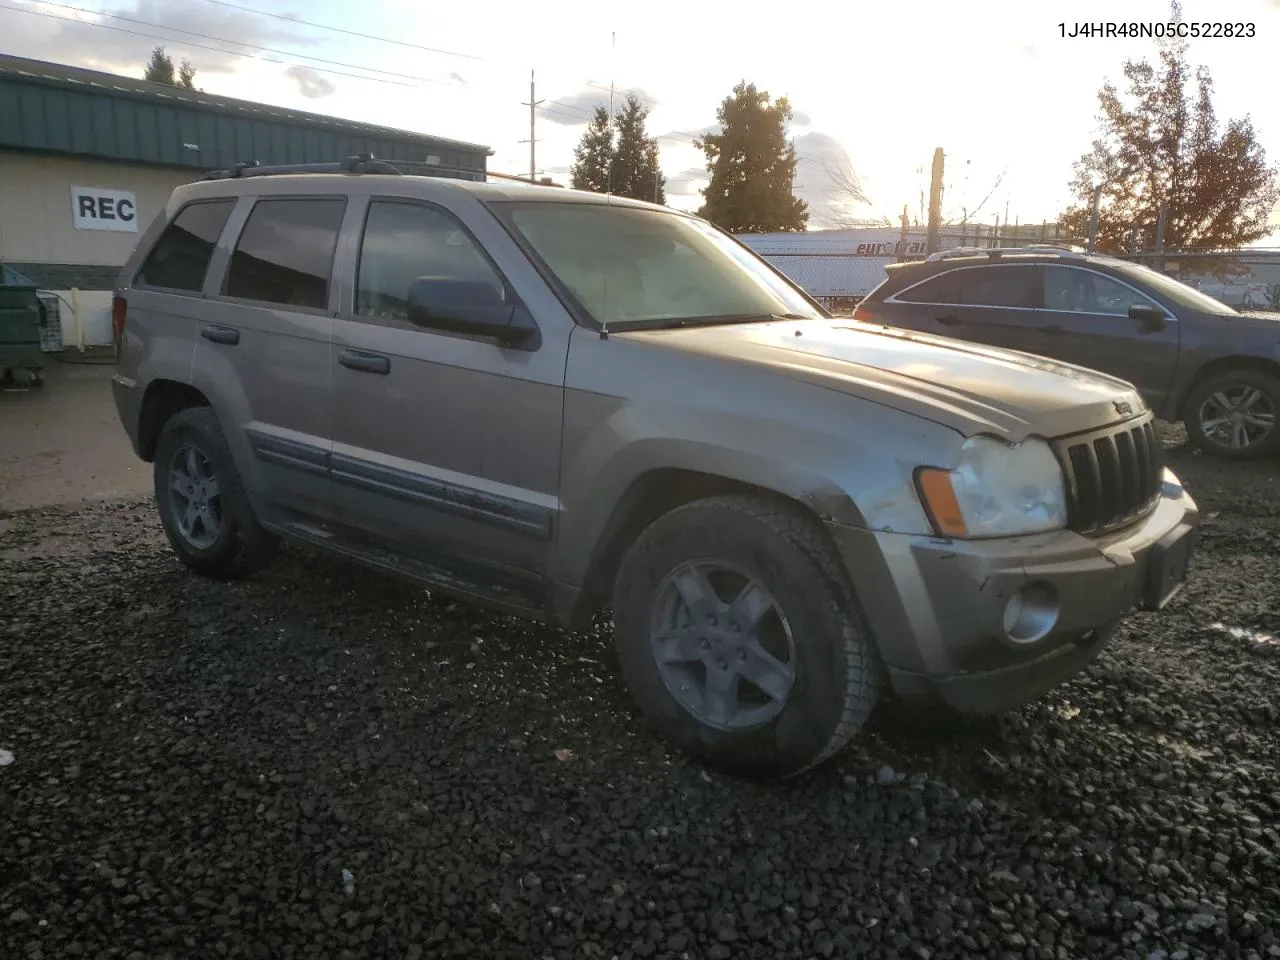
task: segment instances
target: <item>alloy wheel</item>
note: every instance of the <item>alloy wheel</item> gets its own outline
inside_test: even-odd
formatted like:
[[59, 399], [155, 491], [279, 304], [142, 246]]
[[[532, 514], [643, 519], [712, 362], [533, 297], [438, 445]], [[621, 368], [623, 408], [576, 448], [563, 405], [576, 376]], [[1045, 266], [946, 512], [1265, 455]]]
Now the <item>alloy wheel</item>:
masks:
[[221, 487], [209, 459], [195, 446], [188, 443], [179, 447], [171, 462], [169, 472], [169, 490], [173, 515], [180, 534], [191, 547], [201, 550], [209, 549], [217, 541], [222, 521]]
[[1249, 449], [1264, 441], [1275, 427], [1276, 411], [1269, 397], [1256, 387], [1245, 385], [1223, 387], [1206, 397], [1198, 412], [1200, 430], [1207, 439], [1221, 447], [1236, 450]]
[[706, 725], [725, 731], [745, 730], [768, 722], [782, 712], [795, 682], [795, 645], [789, 622], [771, 594], [751, 576], [714, 560], [686, 562], [669, 573], [660, 583], [654, 599], [650, 629], [650, 643], [657, 668], [669, 692], [683, 708]]

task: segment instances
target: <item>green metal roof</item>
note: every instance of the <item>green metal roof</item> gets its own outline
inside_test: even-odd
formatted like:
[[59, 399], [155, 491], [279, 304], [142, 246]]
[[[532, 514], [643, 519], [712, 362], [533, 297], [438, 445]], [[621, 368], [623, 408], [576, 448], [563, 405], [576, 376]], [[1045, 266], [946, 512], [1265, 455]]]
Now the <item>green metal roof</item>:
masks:
[[436, 155], [441, 166], [483, 171], [492, 150], [485, 146], [262, 104], [90, 70], [0, 54], [0, 148], [45, 151], [123, 161], [205, 169], [256, 160], [268, 165], [334, 161], [365, 152], [390, 160], [421, 161]]

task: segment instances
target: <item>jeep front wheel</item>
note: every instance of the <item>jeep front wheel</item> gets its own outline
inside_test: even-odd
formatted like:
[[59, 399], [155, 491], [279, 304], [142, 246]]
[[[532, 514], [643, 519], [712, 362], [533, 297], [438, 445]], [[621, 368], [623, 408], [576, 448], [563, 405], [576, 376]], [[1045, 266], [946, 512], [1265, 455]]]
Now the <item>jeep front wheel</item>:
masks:
[[624, 678], [644, 714], [673, 744], [703, 761], [739, 773], [768, 778], [799, 774], [831, 757], [859, 730], [874, 706], [881, 686], [882, 667], [839, 558], [820, 524], [798, 507], [770, 499], [731, 495], [690, 503], [658, 519], [643, 532], [622, 561], [614, 593], [615, 638]]

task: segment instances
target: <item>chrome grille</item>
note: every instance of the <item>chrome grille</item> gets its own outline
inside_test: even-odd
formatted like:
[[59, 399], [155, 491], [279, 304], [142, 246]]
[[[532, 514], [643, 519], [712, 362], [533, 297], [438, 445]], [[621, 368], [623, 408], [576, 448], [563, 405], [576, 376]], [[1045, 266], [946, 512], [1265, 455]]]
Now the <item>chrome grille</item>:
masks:
[[1055, 445], [1066, 476], [1070, 528], [1082, 534], [1095, 535], [1116, 529], [1140, 518], [1153, 508], [1160, 495], [1164, 455], [1151, 418], [1139, 422], [1132, 421], [1102, 430], [1064, 438]]

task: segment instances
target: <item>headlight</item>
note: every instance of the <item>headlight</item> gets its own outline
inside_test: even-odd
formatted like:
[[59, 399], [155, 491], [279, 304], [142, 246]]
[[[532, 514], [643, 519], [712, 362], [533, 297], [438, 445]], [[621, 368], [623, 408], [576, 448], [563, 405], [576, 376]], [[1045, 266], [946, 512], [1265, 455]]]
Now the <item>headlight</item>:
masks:
[[964, 442], [958, 464], [951, 470], [924, 468], [917, 471], [917, 485], [939, 535], [967, 538], [1020, 535], [1064, 528], [1067, 521], [1066, 493], [1062, 471], [1053, 451], [1046, 442], [1033, 438], [1014, 445], [990, 437], [976, 436]]

